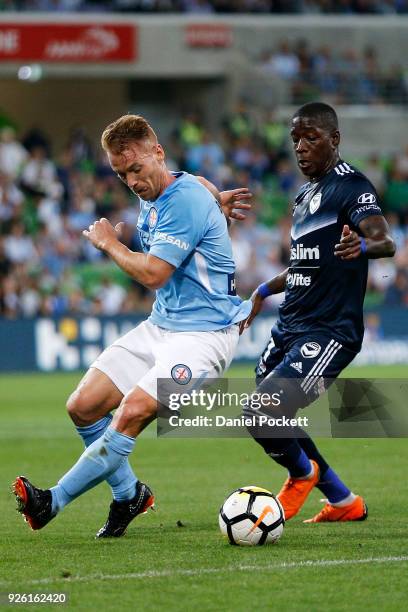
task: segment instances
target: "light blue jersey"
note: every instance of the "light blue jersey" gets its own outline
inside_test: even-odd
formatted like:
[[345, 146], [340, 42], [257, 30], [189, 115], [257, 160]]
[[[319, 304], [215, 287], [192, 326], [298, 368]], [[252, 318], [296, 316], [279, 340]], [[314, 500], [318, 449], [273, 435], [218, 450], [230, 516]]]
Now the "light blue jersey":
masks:
[[193, 176], [187, 173], [175, 173], [176, 179], [157, 200], [148, 202], [140, 200], [141, 207], [138, 225], [143, 250], [173, 265], [176, 269], [164, 287], [157, 290], [156, 298], [149, 321], [163, 328], [176, 331], [209, 331], [221, 329], [245, 319], [251, 311], [251, 301], [242, 301], [235, 293], [235, 267], [232, 255], [232, 250], [225, 217], [213, 195]]

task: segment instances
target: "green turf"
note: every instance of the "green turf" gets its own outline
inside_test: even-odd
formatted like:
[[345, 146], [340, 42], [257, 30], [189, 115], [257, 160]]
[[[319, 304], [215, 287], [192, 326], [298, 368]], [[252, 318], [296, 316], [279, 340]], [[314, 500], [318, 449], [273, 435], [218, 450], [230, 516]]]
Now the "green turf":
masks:
[[[225, 495], [238, 486], [256, 484], [277, 491], [285, 474], [268, 460], [253, 440], [153, 440], [152, 433], [140, 439], [131, 459], [137, 472], [155, 491], [158, 510], [136, 520], [126, 537], [116, 541], [95, 541], [92, 536], [104, 521], [110, 497], [108, 487], [101, 485], [66, 508], [61, 516], [40, 532], [30, 532], [15, 510], [9, 484], [17, 473], [27, 474], [39, 487], [53, 484], [76, 459], [83, 448], [64, 412], [64, 400], [79, 378], [76, 374], [55, 375], [14, 375], [0, 377], [0, 511], [2, 516], [0, 571], [0, 592], [67, 592], [69, 600], [68, 607], [77, 610], [186, 610], [298, 610], [303, 612], [326, 610], [405, 610], [408, 562], [399, 560], [384, 562], [369, 560], [407, 556], [407, 517], [408, 493], [405, 483], [408, 447], [405, 439], [361, 440], [321, 440], [321, 449], [354, 490], [365, 494], [370, 510], [369, 520], [363, 523], [304, 525], [301, 520], [312, 515], [320, 508], [318, 491], [312, 493], [301, 514], [287, 524], [281, 541], [275, 546], [248, 549], [230, 546], [219, 536], [217, 522], [218, 509]], [[357, 369], [351, 375], [378, 377], [407, 377], [408, 367]], [[235, 367], [231, 373], [236, 376], [250, 376], [249, 368]], [[326, 566], [309, 562], [341, 561], [346, 563]], [[38, 609], [32, 604], [19, 609]]]

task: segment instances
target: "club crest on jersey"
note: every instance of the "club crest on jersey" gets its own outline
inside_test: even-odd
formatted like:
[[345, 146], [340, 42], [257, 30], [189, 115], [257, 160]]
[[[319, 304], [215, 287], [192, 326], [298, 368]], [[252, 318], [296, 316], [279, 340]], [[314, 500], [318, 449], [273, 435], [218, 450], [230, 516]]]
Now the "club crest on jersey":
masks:
[[177, 364], [172, 368], [171, 373], [173, 380], [179, 384], [184, 385], [189, 383], [192, 377], [192, 373], [190, 368], [184, 364]]
[[358, 198], [358, 203], [365, 204], [372, 204], [376, 202], [376, 196], [372, 193], [362, 193]]
[[304, 344], [303, 344], [301, 348], [301, 353], [304, 358], [314, 358], [318, 356], [321, 350], [321, 346], [316, 342], [308, 342]]
[[322, 194], [323, 193], [319, 192], [312, 197], [309, 204], [310, 213], [313, 214], [317, 211], [321, 203]]
[[154, 229], [156, 226], [158, 218], [158, 214], [156, 209], [155, 207], [151, 207], [148, 214], [148, 224], [150, 229]]

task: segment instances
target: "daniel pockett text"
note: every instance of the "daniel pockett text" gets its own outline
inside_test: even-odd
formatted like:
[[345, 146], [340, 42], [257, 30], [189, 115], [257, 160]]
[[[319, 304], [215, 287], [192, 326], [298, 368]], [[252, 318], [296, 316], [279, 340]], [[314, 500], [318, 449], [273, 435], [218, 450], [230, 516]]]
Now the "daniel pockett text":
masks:
[[262, 437], [284, 438], [313, 436], [327, 438], [396, 438], [408, 437], [408, 412], [406, 408], [408, 392], [408, 379], [324, 378], [325, 393], [320, 393], [322, 386], [319, 382], [315, 399], [310, 405], [296, 414], [291, 408], [292, 390], [302, 383], [302, 377], [285, 379], [276, 377], [273, 381], [273, 393], [264, 393], [256, 389], [253, 378], [205, 379], [205, 388], [202, 379], [190, 379], [187, 384], [173, 379], [160, 379], [157, 386], [159, 405], [157, 423], [157, 435], [178, 438], [216, 437], [221, 438], [242, 438], [252, 436], [251, 428], [261, 428]]
[[[173, 427], [206, 427], [210, 428], [215, 427], [253, 427], [257, 426], [282, 427], [308, 427], [308, 417], [304, 416], [289, 418], [284, 415], [275, 417], [262, 413], [262, 409], [281, 406], [281, 392], [272, 394], [262, 393], [234, 393], [220, 391], [210, 392], [202, 390], [193, 390], [188, 393], [171, 393], [168, 398], [168, 406], [171, 411], [177, 411], [177, 413], [168, 417], [169, 425]], [[178, 411], [182, 408], [187, 406], [201, 409], [207, 412], [224, 408], [233, 407], [243, 408], [251, 402], [252, 409], [260, 412], [250, 417], [244, 415], [232, 417], [219, 414], [215, 415], [201, 414], [190, 417], [182, 417]]]

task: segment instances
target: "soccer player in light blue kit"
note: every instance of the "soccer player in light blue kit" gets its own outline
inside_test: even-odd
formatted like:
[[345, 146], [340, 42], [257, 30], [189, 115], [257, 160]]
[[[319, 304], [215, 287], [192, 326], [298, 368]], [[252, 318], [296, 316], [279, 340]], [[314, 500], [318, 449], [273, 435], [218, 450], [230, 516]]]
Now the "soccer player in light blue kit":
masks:
[[[95, 247], [107, 253], [116, 264], [130, 276], [150, 289], [156, 290], [156, 300], [149, 318], [105, 350], [97, 359], [68, 401], [68, 410], [87, 448], [77, 462], [51, 489], [43, 490], [33, 486], [26, 477], [18, 476], [13, 485], [19, 509], [33, 530], [42, 528], [71, 501], [104, 480], [110, 484], [114, 497], [106, 523], [98, 532], [97, 537], [117, 537], [123, 535], [131, 520], [154, 504], [154, 497], [149, 487], [137, 479], [127, 461], [138, 435], [157, 415], [158, 405], [157, 379], [172, 379], [184, 393], [192, 379], [216, 378], [230, 365], [239, 337], [238, 323], [246, 319], [251, 310], [251, 302], [244, 302], [236, 295], [232, 254], [226, 219], [219, 202], [220, 196], [212, 184], [184, 172], [171, 173], [166, 167], [164, 151], [150, 125], [140, 116], [126, 115], [108, 126], [102, 136], [102, 144], [113, 170], [140, 199], [141, 206], [138, 227], [144, 253], [131, 252], [119, 239], [121, 226], [113, 227], [106, 218], [94, 223], [83, 233]], [[244, 208], [247, 189], [226, 192], [227, 209]], [[230, 215], [242, 219], [239, 212]], [[118, 407], [112, 419], [110, 411]]]

